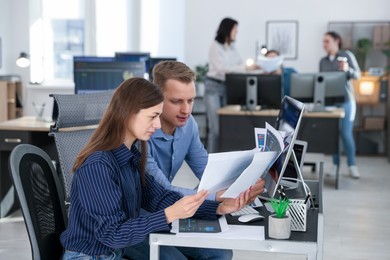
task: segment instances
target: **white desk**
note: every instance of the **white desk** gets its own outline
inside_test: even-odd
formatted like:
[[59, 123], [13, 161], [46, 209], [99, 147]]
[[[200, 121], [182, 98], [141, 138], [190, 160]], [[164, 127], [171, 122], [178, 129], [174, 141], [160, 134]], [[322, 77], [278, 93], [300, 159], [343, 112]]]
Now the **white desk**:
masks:
[[[321, 260], [323, 253], [323, 236], [324, 220], [322, 208], [322, 173], [320, 173], [320, 181], [306, 181], [314, 195], [318, 193], [318, 208], [310, 213], [318, 215], [309, 223], [308, 221], [307, 231], [303, 232], [293, 231], [290, 239], [286, 240], [277, 240], [268, 238], [267, 231], [267, 221], [264, 222], [265, 228], [265, 240], [261, 241], [248, 239], [248, 240], [229, 238], [209, 238], [207, 239], [199, 237], [179, 237], [172, 234], [162, 233], [154, 233], [150, 234], [150, 259], [155, 260], [159, 260], [159, 246], [179, 246], [190, 247], [213, 248], [256, 251], [278, 253], [285, 253], [306, 255], [308, 260]], [[315, 239], [306, 240], [306, 235], [316, 235]]]

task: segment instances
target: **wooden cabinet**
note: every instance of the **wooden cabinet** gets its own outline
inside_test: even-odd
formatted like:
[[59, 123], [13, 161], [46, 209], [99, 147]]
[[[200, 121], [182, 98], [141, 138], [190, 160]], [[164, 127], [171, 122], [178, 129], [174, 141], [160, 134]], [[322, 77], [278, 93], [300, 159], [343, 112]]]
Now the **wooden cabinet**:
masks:
[[354, 129], [356, 144], [356, 150], [357, 154], [385, 154], [389, 149], [385, 141], [389, 138], [386, 133], [388, 126], [388, 98], [389, 94], [388, 83], [388, 75], [380, 76], [373, 76], [363, 72], [361, 78], [357, 80], [353, 80], [355, 98], [357, 103], [356, 116], [354, 124]]
[[0, 122], [16, 118], [22, 116], [22, 109], [20, 105], [20, 100], [22, 96], [22, 85], [21, 81], [12, 81], [0, 80]]

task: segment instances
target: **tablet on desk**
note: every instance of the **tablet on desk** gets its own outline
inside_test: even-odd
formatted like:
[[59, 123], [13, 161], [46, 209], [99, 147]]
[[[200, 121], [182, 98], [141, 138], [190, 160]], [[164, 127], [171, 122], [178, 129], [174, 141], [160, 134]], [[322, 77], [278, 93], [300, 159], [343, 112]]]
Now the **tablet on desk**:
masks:
[[187, 218], [189, 219], [180, 219], [179, 222], [179, 232], [185, 232], [206, 233], [217, 233], [221, 232], [221, 227], [219, 221], [220, 220], [206, 220], [191, 218]]

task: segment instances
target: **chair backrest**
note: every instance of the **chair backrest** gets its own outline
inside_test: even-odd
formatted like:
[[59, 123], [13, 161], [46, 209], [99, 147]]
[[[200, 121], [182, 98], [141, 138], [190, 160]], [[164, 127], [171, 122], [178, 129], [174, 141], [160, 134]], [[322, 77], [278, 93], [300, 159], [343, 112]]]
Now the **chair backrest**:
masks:
[[59, 180], [58, 175], [50, 158], [43, 150], [35, 146], [27, 144], [20, 144], [12, 150], [9, 160], [9, 167], [13, 183], [20, 203], [31, 245], [33, 260], [60, 259], [63, 251], [59, 238], [61, 233], [65, 230], [67, 219], [63, 194], [63, 187]]
[[65, 187], [66, 199], [68, 201], [70, 196], [70, 192], [73, 175], [72, 170], [73, 165], [78, 154], [87, 143], [100, 121], [111, 99], [113, 91], [108, 92], [104, 92], [84, 94], [74, 94], [68, 95], [56, 94], [50, 95], [53, 97], [58, 110], [58, 115], [54, 125], [50, 130], [50, 134], [54, 137], [59, 159], [62, 176], [61, 176]]

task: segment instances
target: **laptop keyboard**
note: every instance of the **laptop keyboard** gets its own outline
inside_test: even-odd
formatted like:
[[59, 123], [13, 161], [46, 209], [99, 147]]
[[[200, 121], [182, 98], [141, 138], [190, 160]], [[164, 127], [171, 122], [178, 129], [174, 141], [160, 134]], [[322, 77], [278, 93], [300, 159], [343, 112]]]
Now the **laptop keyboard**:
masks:
[[259, 212], [255, 209], [248, 205], [247, 205], [240, 210], [232, 213], [230, 213], [232, 217], [233, 216], [240, 216], [250, 214], [259, 214]]

